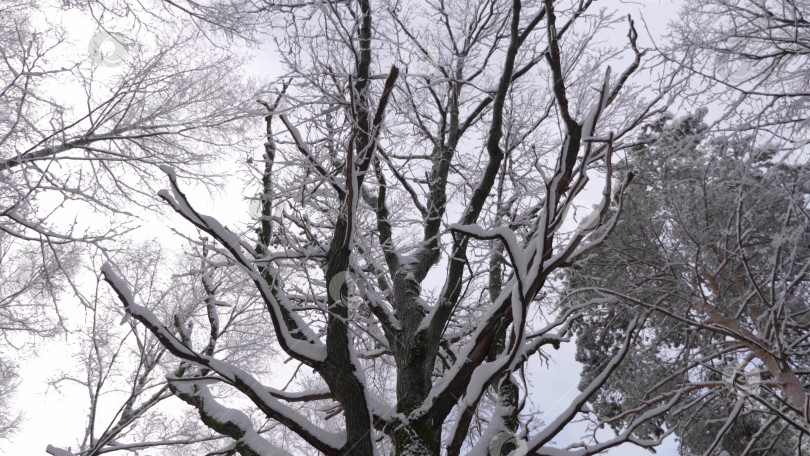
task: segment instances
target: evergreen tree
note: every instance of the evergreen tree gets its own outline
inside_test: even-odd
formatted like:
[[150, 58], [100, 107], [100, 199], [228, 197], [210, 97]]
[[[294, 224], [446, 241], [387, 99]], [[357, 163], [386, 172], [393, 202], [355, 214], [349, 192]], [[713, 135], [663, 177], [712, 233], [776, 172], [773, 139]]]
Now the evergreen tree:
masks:
[[[634, 172], [635, 178], [624, 197], [621, 220], [607, 242], [566, 275], [566, 307], [590, 303], [586, 316], [577, 323], [577, 359], [584, 364], [581, 387], [588, 384], [619, 345], [628, 321], [639, 315], [646, 322], [636, 335], [636, 344], [627, 361], [592, 402], [594, 412], [613, 427], [635, 417], [634, 409], [654, 401], [664, 402], [677, 396], [682, 402], [680, 412], [650, 423], [637, 431], [637, 438], [657, 437], [672, 429], [679, 437], [683, 454], [781, 455], [797, 454], [798, 436], [808, 430], [801, 410], [781, 381], [791, 375], [804, 384], [809, 360], [807, 354], [808, 292], [806, 281], [810, 234], [807, 212], [808, 177], [806, 167], [785, 164], [775, 151], [754, 146], [751, 139], [710, 138], [702, 110], [681, 119], [665, 116], [645, 128], [620, 173]], [[750, 385], [733, 385], [745, 373]]]

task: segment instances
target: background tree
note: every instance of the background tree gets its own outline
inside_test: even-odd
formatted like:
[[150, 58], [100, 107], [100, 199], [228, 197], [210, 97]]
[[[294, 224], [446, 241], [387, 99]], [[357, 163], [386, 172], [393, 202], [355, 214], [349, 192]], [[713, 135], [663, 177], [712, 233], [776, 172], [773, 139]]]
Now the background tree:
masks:
[[[73, 302], [90, 305], [81, 295], [87, 293], [84, 279], [76, 275], [95, 254], [109, 255], [124, 244], [123, 240], [143, 219], [138, 218], [157, 210], [153, 188], [156, 164], [171, 164], [182, 174], [194, 175], [199, 185], [213, 185], [220, 173], [210, 164], [230, 154], [234, 161], [242, 159], [246, 140], [242, 120], [250, 114], [254, 85], [234, 74], [242, 62], [236, 54], [219, 51], [197, 28], [173, 26], [169, 34], [167, 24], [147, 23], [113, 8], [115, 4], [13, 0], [0, 4], [0, 216], [0, 333], [7, 342], [0, 351], [4, 379], [13, 379], [19, 347], [32, 348], [43, 337], [82, 329], [66, 321], [66, 315], [76, 315]], [[103, 6], [111, 7], [86, 23], [95, 28], [89, 41], [78, 42], [59, 22], [60, 14], [74, 14], [79, 6], [94, 14]], [[129, 5], [127, 11], [145, 13]], [[1, 399], [10, 398], [5, 387]]]
[[[223, 437], [207, 429], [192, 410], [185, 410], [171, 390], [165, 373], [185, 370], [148, 331], [126, 316], [118, 302], [98, 277], [94, 294], [86, 297], [88, 325], [85, 334], [73, 336], [73, 342], [81, 344], [76, 356], [76, 369], [67, 371], [52, 382], [59, 389], [78, 383], [86, 393], [89, 402], [87, 424], [82, 438], [72, 450], [75, 454], [96, 455], [112, 451], [135, 452], [146, 449], [162, 450], [170, 454], [201, 454], [222, 447]], [[258, 372], [279, 362], [272, 347], [273, 338], [267, 327], [268, 322], [257, 309], [256, 297], [241, 283], [235, 282], [229, 267], [220, 258], [187, 248], [174, 260], [156, 240], [131, 246], [113, 257], [131, 279], [140, 299], [157, 302], [156, 311], [179, 331], [189, 334], [192, 329], [207, 324], [212, 330], [202, 341], [206, 352], [234, 362], [254, 362]], [[221, 342], [227, 342], [227, 350], [216, 345], [221, 336]], [[48, 450], [58, 454], [58, 449], [49, 445]], [[88, 268], [98, 268], [99, 264], [90, 264]], [[199, 257], [204, 257], [207, 261], [202, 265]]]
[[567, 276], [572, 305], [583, 302], [599, 303], [577, 326], [578, 359], [586, 364], [583, 385], [597, 373], [601, 362], [622, 337], [621, 323], [639, 315], [647, 320], [646, 344], [631, 352], [625, 371], [613, 377], [594, 402], [595, 411], [614, 426], [640, 413], [638, 407], [680, 395], [685, 397], [682, 413], [670, 415], [642, 433], [654, 435], [674, 427], [684, 452], [712, 455], [724, 450], [736, 455], [797, 454], [808, 450], [801, 436], [809, 431], [806, 416], [807, 350], [807, 280], [810, 227], [807, 209], [807, 166], [777, 160], [778, 151], [758, 148], [751, 140], [736, 141], [712, 136], [703, 120], [706, 110], [679, 119], [665, 117], [647, 127], [626, 166], [638, 175], [627, 192], [623, 220], [606, 243]]
[[667, 42], [662, 45], [663, 55], [676, 66], [688, 69], [694, 77], [688, 88], [681, 93], [685, 106], [708, 106], [714, 104], [722, 113], [711, 121], [713, 130], [723, 131], [725, 135], [755, 136], [758, 144], [781, 143], [788, 150], [801, 149], [810, 139], [810, 125], [806, 122], [810, 89], [810, 77], [807, 70], [810, 53], [810, 2], [803, 0], [794, 1], [750, 0], [732, 1], [726, 0], [690, 1], [684, 5], [678, 21], [674, 22]]

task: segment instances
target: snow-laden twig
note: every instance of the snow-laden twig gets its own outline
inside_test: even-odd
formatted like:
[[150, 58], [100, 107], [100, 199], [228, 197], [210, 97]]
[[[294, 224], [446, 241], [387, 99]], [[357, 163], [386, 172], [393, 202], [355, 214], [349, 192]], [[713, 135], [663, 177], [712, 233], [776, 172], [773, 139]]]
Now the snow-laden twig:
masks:
[[250, 398], [256, 406], [268, 416], [284, 424], [320, 451], [331, 454], [341, 447], [345, 440], [345, 436], [330, 433], [313, 425], [303, 416], [293, 409], [283, 404], [271, 395], [267, 388], [259, 383], [255, 378], [243, 370], [231, 364], [196, 352], [181, 341], [148, 309], [135, 303], [133, 294], [123, 279], [119, 277], [109, 262], [101, 266], [104, 279], [113, 288], [129, 314], [147, 327], [170, 352], [178, 357], [214, 371], [226, 381]]
[[[324, 361], [326, 357], [326, 348], [306, 322], [292, 309], [279, 301], [262, 273], [257, 269], [253, 258], [248, 258], [245, 254], [245, 247], [238, 236], [223, 226], [213, 217], [203, 215], [194, 210], [179, 187], [173, 169], [164, 165], [163, 170], [168, 175], [172, 188], [172, 194], [163, 190], [158, 194], [178, 213], [200, 229], [206, 232], [223, 245], [234, 258], [241, 268], [247, 273], [259, 290], [268, 308], [279, 343], [288, 354], [310, 365]], [[293, 336], [293, 332], [304, 336], [303, 340]], [[272, 270], [269, 265], [264, 269], [271, 275]]]
[[637, 319], [633, 319], [627, 327], [625, 339], [618, 353], [614, 355], [599, 375], [594, 378], [557, 418], [550, 423], [538, 434], [531, 438], [528, 445], [530, 452], [541, 448], [558, 434], [580, 411], [582, 407], [602, 386], [628, 353], [632, 340], [635, 335], [635, 331], [637, 324]]
[[49, 454], [53, 456], [77, 456], [72, 453], [68, 451], [61, 448], [55, 447], [51, 445], [47, 445], [46, 449], [45, 451]]
[[193, 382], [172, 382], [172, 387], [176, 395], [197, 408], [203, 422], [216, 431], [235, 439], [233, 447], [245, 456], [289, 456], [290, 453], [268, 441], [255, 430], [252, 420], [240, 410], [223, 406], [215, 399], [206, 385]]

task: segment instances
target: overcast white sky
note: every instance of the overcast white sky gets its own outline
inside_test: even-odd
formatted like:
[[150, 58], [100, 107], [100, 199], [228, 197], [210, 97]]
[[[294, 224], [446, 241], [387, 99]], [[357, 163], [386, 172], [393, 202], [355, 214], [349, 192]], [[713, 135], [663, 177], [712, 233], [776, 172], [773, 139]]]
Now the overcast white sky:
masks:
[[[22, 380], [14, 405], [25, 414], [25, 420], [19, 432], [8, 441], [0, 441], [0, 452], [9, 455], [43, 455], [47, 444], [65, 447], [73, 445], [84, 433], [88, 398], [86, 390], [78, 384], [66, 384], [58, 391], [47, 383], [62, 371], [69, 371], [75, 365], [76, 346], [69, 337], [61, 336], [41, 346], [37, 355], [20, 361]], [[580, 366], [574, 359], [575, 345], [571, 343], [552, 353], [552, 361], [550, 367], [535, 365], [532, 369], [535, 378], [533, 396], [545, 411], [542, 419], [548, 422], [564, 409], [578, 392]], [[646, 27], [656, 38], [665, 32], [667, 22], [675, 17], [680, 2], [657, 0], [623, 1], [614, 3], [626, 13], [632, 13], [638, 24], [642, 43], [648, 43]], [[248, 204], [244, 201], [242, 183], [235, 183], [211, 201], [199, 201], [201, 209], [216, 213], [221, 220], [246, 219]], [[74, 9], [62, 14], [61, 21], [68, 29], [78, 49], [86, 48], [96, 31], [92, 22]], [[251, 68], [255, 74], [264, 76], [275, 74], [277, 70], [272, 54], [266, 49], [259, 53]], [[159, 230], [160, 223], [153, 223], [139, 231], [138, 236], [168, 238], [169, 230]], [[624, 446], [608, 454], [630, 456], [651, 454], [644, 450]], [[584, 429], [571, 428], [563, 437], [571, 442], [578, 441]], [[665, 447], [658, 450], [658, 454], [665, 456], [678, 454], [671, 439]], [[289, 374], [287, 366], [279, 366], [279, 382], [285, 381]], [[616, 30], [616, 38], [621, 43], [626, 42], [626, 29]], [[177, 406], [186, 406], [176, 401]]]

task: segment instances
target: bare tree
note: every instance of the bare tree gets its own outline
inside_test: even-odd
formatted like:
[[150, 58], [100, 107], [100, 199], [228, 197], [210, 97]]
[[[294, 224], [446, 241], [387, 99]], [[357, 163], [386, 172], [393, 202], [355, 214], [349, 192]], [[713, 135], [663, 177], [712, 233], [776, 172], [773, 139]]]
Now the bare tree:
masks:
[[[235, 73], [242, 64], [237, 56], [217, 51], [199, 30], [189, 27], [147, 28], [129, 16], [95, 18], [98, 28], [89, 43], [74, 43], [69, 33], [48, 21], [49, 12], [72, 6], [69, 2], [37, 2], [14, 0], [0, 4], [0, 211], [0, 334], [7, 341], [0, 353], [5, 361], [18, 357], [13, 350], [34, 340], [23, 335], [48, 336], [67, 329], [63, 317], [64, 297], [82, 293], [80, 284], [74, 276], [94, 248], [109, 249], [140, 222], [138, 217], [157, 208], [153, 187], [156, 164], [167, 164], [198, 179], [200, 185], [213, 185], [218, 174], [210, 164], [228, 154], [239, 161], [249, 138], [240, 122], [251, 114], [253, 86]], [[13, 364], [4, 365], [5, 378], [12, 379]], [[87, 4], [91, 14], [95, 4]], [[112, 45], [111, 55], [104, 45]]]
[[[183, 176], [172, 167], [162, 166], [171, 187], [158, 194], [178, 214], [211, 240], [188, 239], [221, 259], [201, 253], [205, 315], [194, 331], [183, 314], [166, 315], [162, 300], [148, 296], [126, 271], [109, 262], [100, 269], [128, 313], [178, 361], [167, 377], [169, 390], [196, 410], [203, 424], [230, 441], [216, 453], [254, 455], [320, 452], [324, 454], [501, 454], [516, 446], [541, 455], [590, 455], [626, 443], [651, 448], [660, 444], [666, 433], [645, 440], [636, 434], [641, 425], [666, 413], [679, 398], [650, 405], [606, 439], [585, 441], [564, 449], [550, 444], [574, 419], [593, 416], [583, 407], [605, 383], [640, 337], [642, 324], [634, 319], [624, 327], [625, 335], [594, 378], [560, 415], [545, 425], [535, 421], [525, 381], [527, 360], [570, 340], [573, 321], [582, 315], [583, 306], [557, 312], [542, 297], [550, 277], [598, 247], [615, 226], [622, 198], [608, 217], [613, 195], [620, 195], [632, 177], [613, 183], [614, 152], [633, 129], [654, 113], [658, 98], [620, 97], [643, 57], [632, 20], [627, 26], [629, 42], [624, 50], [599, 47], [598, 31], [621, 20], [608, 14], [588, 14], [592, 2], [568, 3], [505, 1], [414, 3], [356, 1], [277, 4], [286, 24], [276, 38], [289, 80], [276, 100], [263, 100], [267, 140], [262, 162], [252, 164], [260, 188], [256, 201], [258, 217], [254, 232], [241, 232], [194, 208], [184, 192]], [[225, 339], [214, 285], [205, 271], [218, 264], [237, 270], [263, 308], [280, 350], [299, 365], [292, 380], [299, 390], [266, 387], [269, 373], [254, 359], [229, 359], [239, 338]], [[593, 177], [603, 199], [576, 229], [568, 228], [571, 215], [579, 221], [578, 198]], [[626, 51], [631, 64], [615, 76], [607, 64]], [[215, 26], [212, 16], [196, 16], [206, 9], [192, 5], [189, 14]], [[125, 448], [109, 441], [93, 449], [97, 453]], [[242, 400], [226, 400], [216, 394], [222, 388]], [[186, 297], [189, 309], [201, 299], [193, 294]], [[590, 234], [602, 221], [606, 227], [600, 235]]]
[[[17, 361], [19, 353], [30, 353], [35, 341], [57, 334], [62, 328], [62, 308], [55, 299], [68, 288], [63, 273], [73, 274], [76, 264], [68, 259], [79, 250], [71, 246], [55, 246], [32, 244], [20, 246], [17, 239], [0, 230], [0, 335], [3, 345], [0, 355], [0, 402], [4, 411], [0, 414], [0, 438], [6, 438], [13, 434], [24, 416], [13, 408], [11, 399], [19, 382], [19, 375]], [[66, 257], [66, 261], [59, 261], [58, 256]]]
[[727, 133], [740, 132], [744, 135], [756, 135], [760, 142], [780, 142], [786, 150], [800, 149], [810, 140], [810, 125], [806, 122], [808, 105], [810, 98], [810, 76], [807, 71], [810, 48], [810, 21], [810, 5], [807, 1], [731, 0], [690, 1], [686, 4], [672, 31], [671, 41], [663, 45], [665, 57], [692, 71], [699, 82], [692, 85], [687, 102], [695, 106], [705, 106], [714, 102], [722, 111], [719, 124]]
[[[82, 346], [76, 354], [76, 368], [61, 373], [51, 383], [58, 391], [77, 383], [86, 392], [89, 404], [86, 429], [82, 438], [72, 450], [77, 454], [97, 455], [112, 451], [138, 451], [149, 448], [162, 449], [173, 454], [198, 454], [222, 446], [223, 437], [204, 427], [194, 415], [182, 407], [166, 379], [166, 372], [182, 372], [188, 367], [177, 362], [148, 330], [129, 317], [97, 277], [93, 294], [85, 297], [87, 327], [71, 333], [72, 340]], [[205, 351], [232, 362], [260, 361], [262, 366], [280, 362], [272, 345], [273, 338], [254, 295], [242, 284], [235, 282], [224, 259], [192, 251], [173, 263], [156, 241], [129, 246], [113, 257], [131, 279], [140, 299], [158, 303], [155, 309], [163, 318], [173, 322], [176, 330], [187, 333], [204, 323], [211, 326], [210, 341]], [[88, 268], [96, 267], [105, 255], [96, 255]], [[220, 337], [227, 345], [227, 351], [215, 343]], [[207, 260], [201, 266], [199, 254]], [[48, 451], [57, 452], [57, 448], [49, 446]]]

